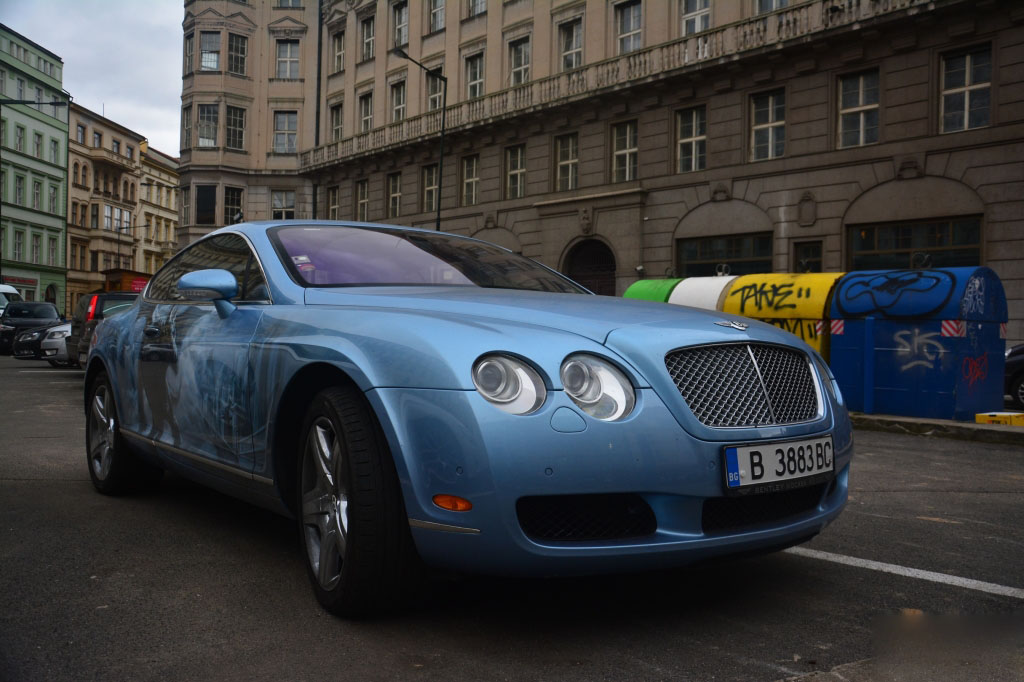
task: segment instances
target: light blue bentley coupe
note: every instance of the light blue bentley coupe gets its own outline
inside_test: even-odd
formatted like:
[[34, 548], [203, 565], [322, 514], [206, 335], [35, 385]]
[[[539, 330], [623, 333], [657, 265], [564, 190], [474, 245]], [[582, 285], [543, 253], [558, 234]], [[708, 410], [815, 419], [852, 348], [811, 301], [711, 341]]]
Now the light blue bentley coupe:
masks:
[[115, 494], [156, 481], [164, 469], [296, 518], [315, 595], [330, 612], [354, 616], [396, 604], [429, 566], [486, 574], [565, 575], [668, 567], [735, 553], [778, 549], [808, 540], [836, 518], [846, 501], [853, 444], [850, 422], [839, 390], [822, 358], [795, 337], [772, 326], [720, 313], [594, 295], [547, 267], [494, 245], [444, 233], [373, 224], [288, 221], [237, 225], [214, 232], [180, 252], [156, 274], [130, 311], [100, 323], [92, 339], [86, 373], [87, 456], [90, 475], [100, 493]]

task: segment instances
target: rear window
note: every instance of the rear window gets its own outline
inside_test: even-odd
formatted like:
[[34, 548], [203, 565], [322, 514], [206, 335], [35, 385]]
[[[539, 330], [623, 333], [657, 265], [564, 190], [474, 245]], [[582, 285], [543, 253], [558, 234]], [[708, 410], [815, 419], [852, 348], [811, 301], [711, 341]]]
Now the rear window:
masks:
[[33, 303], [16, 302], [8, 304], [3, 315], [13, 318], [59, 319], [58, 311], [52, 304], [46, 303]]

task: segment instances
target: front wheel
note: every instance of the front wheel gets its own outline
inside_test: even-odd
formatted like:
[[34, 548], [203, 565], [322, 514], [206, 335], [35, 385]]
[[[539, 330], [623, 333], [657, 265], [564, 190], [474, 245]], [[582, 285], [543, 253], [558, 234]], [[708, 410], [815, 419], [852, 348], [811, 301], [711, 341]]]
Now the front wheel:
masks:
[[1017, 409], [1024, 409], [1024, 373], [1021, 373], [1011, 381], [1010, 393], [1012, 402]]
[[407, 521], [393, 461], [380, 427], [361, 393], [353, 387], [338, 387], [324, 390], [315, 397], [307, 412], [303, 427], [298, 477], [299, 529], [306, 556], [308, 573], [318, 600], [329, 612], [344, 616], [361, 616], [394, 605], [414, 583], [418, 572], [418, 563]]
[[95, 488], [103, 494], [118, 495], [139, 487], [155, 484], [162, 475], [163, 471], [138, 459], [127, 448], [120, 433], [115, 401], [109, 380], [105, 372], [99, 372], [92, 382], [88, 392], [86, 441], [87, 459], [90, 477]]

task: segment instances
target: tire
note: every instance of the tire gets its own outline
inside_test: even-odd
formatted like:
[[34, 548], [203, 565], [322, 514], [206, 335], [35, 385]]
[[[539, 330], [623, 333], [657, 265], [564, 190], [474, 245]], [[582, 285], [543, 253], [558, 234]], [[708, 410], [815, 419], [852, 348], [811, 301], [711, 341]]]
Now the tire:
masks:
[[392, 457], [378, 423], [361, 393], [355, 387], [334, 387], [316, 394], [303, 421], [298, 462], [298, 526], [309, 578], [319, 603], [327, 610], [339, 616], [359, 617], [395, 607], [419, 579], [419, 562], [410, 533]]
[[151, 487], [159, 481], [163, 473], [161, 469], [140, 460], [129, 451], [120, 433], [115, 401], [108, 377], [102, 370], [95, 377], [89, 387], [87, 407], [86, 450], [88, 469], [93, 485], [101, 494], [118, 495], [138, 489]]
[[52, 367], [57, 368], [67, 368], [71, 364], [66, 361], [62, 361], [48, 360], [48, 362]]
[[1010, 393], [1013, 405], [1018, 409], [1024, 410], [1024, 373], [1019, 374], [1011, 380]]

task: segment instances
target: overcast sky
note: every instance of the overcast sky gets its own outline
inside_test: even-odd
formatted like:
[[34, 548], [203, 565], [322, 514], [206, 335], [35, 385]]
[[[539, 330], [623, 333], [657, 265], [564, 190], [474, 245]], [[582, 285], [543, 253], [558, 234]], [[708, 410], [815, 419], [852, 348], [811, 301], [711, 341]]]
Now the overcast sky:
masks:
[[180, 113], [182, 28], [185, 4], [180, 0], [33, 0], [18, 3], [11, 0], [0, 0], [0, 22], [61, 57], [64, 63], [63, 86], [78, 104], [97, 112], [147, 138], [151, 146], [173, 157], [179, 156], [179, 117]]

